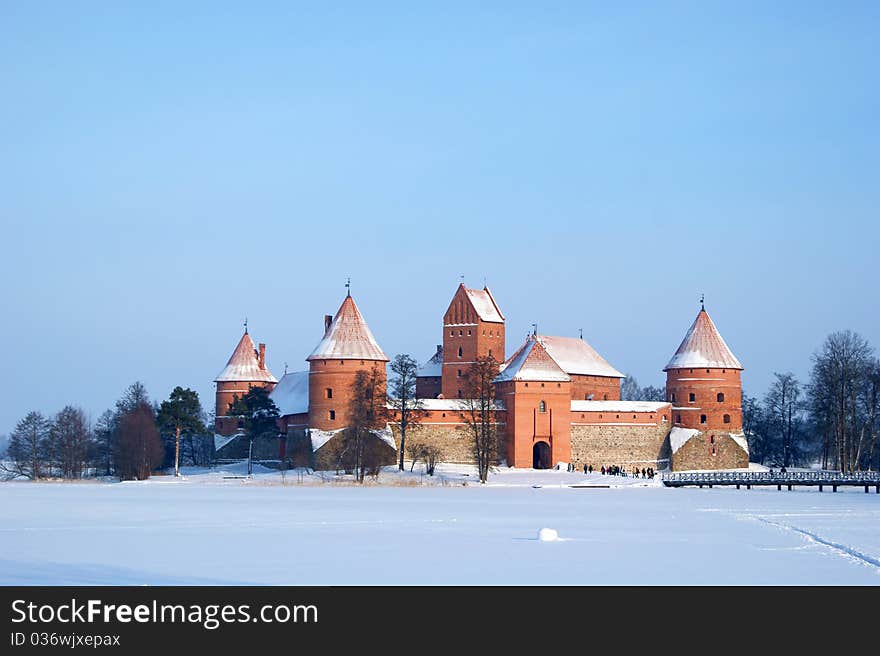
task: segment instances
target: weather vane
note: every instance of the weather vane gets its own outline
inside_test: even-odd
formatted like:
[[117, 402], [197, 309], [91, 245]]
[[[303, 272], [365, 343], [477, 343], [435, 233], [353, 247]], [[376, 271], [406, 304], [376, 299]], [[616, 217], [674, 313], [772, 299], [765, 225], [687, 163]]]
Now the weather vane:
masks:
[[348, 276], [345, 286], [347, 290], [347, 296], [351, 297], [350, 296], [351, 279]]
[[705, 310], [704, 300], [705, 296], [704, 294], [701, 294], [701, 300], [700, 298], [701, 305], [701, 309], [704, 310]]
[[583, 329], [581, 328], [579, 328], [579, 337], [582, 341], [583, 339]]
[[248, 321], [247, 317], [245, 317], [244, 324], [245, 333], [249, 332], [248, 331]]
[[536, 335], [537, 335], [538, 325], [537, 323], [532, 323], [531, 325], [533, 329], [533, 334]]

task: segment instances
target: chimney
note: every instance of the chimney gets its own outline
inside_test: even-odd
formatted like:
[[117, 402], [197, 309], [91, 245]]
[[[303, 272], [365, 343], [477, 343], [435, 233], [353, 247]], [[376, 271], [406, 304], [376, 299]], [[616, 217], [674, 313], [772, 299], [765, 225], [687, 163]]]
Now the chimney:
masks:
[[324, 336], [326, 336], [329, 331], [333, 319], [332, 315], [325, 315], [324, 318], [324, 328], [325, 326]]
[[266, 345], [263, 343], [259, 343], [259, 354], [258, 358], [259, 362], [259, 367], [261, 370], [265, 370], [265, 357]]

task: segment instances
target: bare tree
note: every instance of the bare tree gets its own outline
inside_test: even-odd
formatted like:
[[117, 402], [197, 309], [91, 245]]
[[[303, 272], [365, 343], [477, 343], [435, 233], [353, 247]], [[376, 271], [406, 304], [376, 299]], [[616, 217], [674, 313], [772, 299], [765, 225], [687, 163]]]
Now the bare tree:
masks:
[[788, 372], [783, 374], [774, 373], [775, 378], [764, 400], [764, 404], [769, 427], [772, 432], [774, 440], [779, 446], [779, 464], [786, 467], [792, 466], [795, 460], [800, 460], [800, 454], [803, 450], [796, 442], [801, 432], [801, 412], [803, 407], [800, 384], [792, 373]]
[[481, 483], [485, 483], [491, 467], [498, 462], [502, 448], [497, 427], [495, 389], [493, 382], [500, 370], [497, 361], [491, 356], [480, 356], [467, 369], [463, 389], [464, 397], [461, 401], [463, 421], [467, 424], [473, 439], [473, 454]]
[[74, 479], [81, 478], [92, 447], [91, 438], [91, 429], [87, 418], [81, 409], [66, 405], [54, 418], [50, 426], [48, 441], [52, 462], [63, 478]]
[[426, 472], [429, 476], [433, 476], [437, 465], [444, 459], [444, 452], [439, 446], [433, 445], [428, 445], [423, 448], [423, 455], [426, 465]]
[[412, 472], [416, 463], [423, 458], [426, 446], [420, 442], [413, 440], [411, 440], [406, 446], [407, 453], [405, 454], [411, 459], [411, 467], [410, 471]]
[[162, 463], [164, 456], [164, 450], [155, 421], [153, 410], [147, 403], [143, 402], [120, 416], [118, 427], [118, 436], [115, 442], [114, 457], [117, 473], [121, 480], [135, 479], [142, 480], [149, 478], [152, 471]]
[[406, 447], [407, 429], [416, 426], [425, 415], [422, 401], [416, 397], [416, 381], [418, 370], [418, 362], [410, 356], [405, 354], [398, 354], [393, 360], [390, 366], [393, 373], [391, 394], [387, 404], [397, 411], [396, 424], [399, 428], [400, 434], [399, 460], [398, 465], [400, 471], [404, 471], [404, 458]]
[[823, 466], [827, 466], [830, 460], [842, 471], [849, 472], [863, 467], [863, 454], [868, 434], [860, 429], [860, 396], [865, 390], [864, 383], [868, 376], [872, 359], [872, 350], [867, 341], [856, 333], [848, 330], [829, 334], [820, 350], [814, 355], [810, 387], [810, 408], [814, 426], [823, 436]]
[[40, 412], [32, 411], [19, 421], [10, 435], [6, 450], [6, 461], [0, 461], [0, 468], [12, 477], [20, 476], [32, 479], [37, 479], [41, 477], [48, 462], [48, 436], [50, 424]]
[[363, 483], [366, 473], [377, 475], [381, 464], [381, 440], [374, 434], [384, 428], [389, 418], [387, 396], [383, 377], [377, 367], [366, 371], [357, 371], [352, 384], [352, 393], [349, 408], [349, 424], [342, 433], [344, 459], [347, 463], [346, 469], [351, 469], [354, 473], [357, 481]]

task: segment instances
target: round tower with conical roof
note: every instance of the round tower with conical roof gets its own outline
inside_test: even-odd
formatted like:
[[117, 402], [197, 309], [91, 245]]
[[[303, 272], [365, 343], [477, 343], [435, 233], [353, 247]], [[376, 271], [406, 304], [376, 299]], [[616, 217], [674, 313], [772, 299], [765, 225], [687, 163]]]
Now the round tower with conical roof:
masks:
[[334, 317], [326, 314], [324, 321], [324, 336], [316, 348], [307, 359], [309, 363], [309, 427], [321, 430], [333, 430], [345, 428], [348, 424], [352, 385], [358, 371], [378, 370], [383, 386], [386, 381], [386, 365], [389, 360], [378, 344], [352, 297], [348, 294]]
[[256, 347], [245, 327], [245, 331], [222, 372], [213, 380], [216, 384], [215, 403], [215, 432], [225, 436], [234, 435], [240, 428], [238, 418], [227, 416], [228, 409], [235, 396], [242, 397], [254, 386], [266, 387], [270, 391], [276, 386], [277, 380], [268, 369], [266, 365], [266, 345], [261, 343]]
[[747, 445], [742, 432], [742, 391], [741, 374], [743, 367], [721, 336], [701, 302], [701, 309], [677, 350], [664, 369], [667, 375], [666, 386], [667, 399], [673, 406], [673, 428], [670, 438], [672, 457], [672, 469], [722, 469], [748, 467]]

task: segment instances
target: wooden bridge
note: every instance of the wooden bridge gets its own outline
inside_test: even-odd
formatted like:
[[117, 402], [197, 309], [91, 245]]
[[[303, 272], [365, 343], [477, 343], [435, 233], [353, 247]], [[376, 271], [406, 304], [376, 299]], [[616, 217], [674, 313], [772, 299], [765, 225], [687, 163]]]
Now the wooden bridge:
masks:
[[792, 472], [732, 472], [726, 471], [695, 473], [669, 473], [661, 474], [661, 479], [664, 485], [670, 487], [696, 486], [700, 487], [727, 486], [734, 486], [739, 489], [743, 486], [750, 490], [754, 486], [776, 486], [779, 491], [785, 485], [789, 491], [795, 486], [803, 486], [818, 487], [820, 492], [827, 486], [832, 488], [832, 492], [837, 492], [838, 487], [864, 487], [865, 493], [869, 493], [871, 487], [875, 488], [875, 493], [880, 494], [880, 472], [859, 472], [847, 473], [824, 471]]

